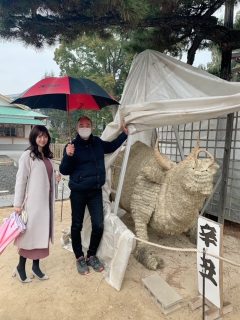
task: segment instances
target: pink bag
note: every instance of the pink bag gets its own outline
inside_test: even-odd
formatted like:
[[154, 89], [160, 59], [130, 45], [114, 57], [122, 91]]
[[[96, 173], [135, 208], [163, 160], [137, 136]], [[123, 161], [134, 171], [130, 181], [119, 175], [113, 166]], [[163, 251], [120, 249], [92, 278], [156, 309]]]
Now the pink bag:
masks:
[[26, 226], [25, 225], [22, 221], [20, 216], [17, 213], [13, 212], [9, 217], [5, 219], [3, 223], [0, 227], [0, 254], [3, 252], [6, 247], [22, 233], [26, 230]]

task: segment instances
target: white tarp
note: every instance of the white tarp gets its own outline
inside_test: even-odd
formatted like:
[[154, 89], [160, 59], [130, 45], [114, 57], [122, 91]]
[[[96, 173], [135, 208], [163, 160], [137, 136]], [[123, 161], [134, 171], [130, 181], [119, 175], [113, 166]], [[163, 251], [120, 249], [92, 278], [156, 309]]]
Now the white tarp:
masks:
[[[173, 125], [197, 121], [217, 117], [221, 115], [233, 112], [240, 110], [240, 82], [228, 82], [212, 75], [204, 71], [191, 66], [159, 52], [151, 50], [146, 50], [136, 56], [132, 64], [130, 72], [125, 85], [120, 110], [121, 116], [125, 118], [125, 122], [133, 126], [135, 131], [142, 131], [170, 124]], [[117, 126], [114, 122], [108, 125], [102, 136], [105, 139], [110, 139], [117, 134]]]
[[[101, 138], [105, 140], [111, 140], [119, 134], [121, 118], [124, 118], [132, 133], [135, 133], [135, 140], [140, 140], [150, 145], [152, 131], [150, 129], [156, 128], [164, 125], [171, 124], [171, 125], [192, 122], [215, 117], [240, 110], [240, 83], [236, 83], [228, 82], [211, 75], [204, 71], [193, 67], [161, 53], [151, 50], [147, 50], [138, 55], [134, 59], [125, 85], [120, 107], [114, 121], [107, 126]], [[116, 151], [113, 155], [106, 157], [107, 177], [107, 181], [104, 187], [105, 230], [98, 254], [102, 258], [107, 262], [106, 280], [114, 287], [118, 290], [120, 290], [122, 282], [132, 248], [134, 245], [134, 236], [120, 220], [118, 217], [114, 216], [109, 200], [109, 196], [111, 188], [110, 173], [110, 166], [116, 155]]]

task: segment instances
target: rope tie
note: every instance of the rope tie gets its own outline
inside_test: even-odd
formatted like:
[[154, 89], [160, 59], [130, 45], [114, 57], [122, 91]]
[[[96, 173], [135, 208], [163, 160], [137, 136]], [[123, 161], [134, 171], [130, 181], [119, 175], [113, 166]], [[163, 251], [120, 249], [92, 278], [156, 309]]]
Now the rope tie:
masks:
[[[197, 250], [199, 249], [191, 248], [184, 248], [172, 247], [161, 245], [144, 240], [139, 238], [135, 236], [134, 239], [136, 239], [136, 240], [152, 246], [160, 248], [165, 250], [185, 252], [190, 252], [201, 253], [201, 254], [204, 252]], [[228, 259], [206, 252], [205, 253], [206, 255], [211, 256], [218, 259], [228, 263], [235, 266], [240, 267], [240, 264]]]

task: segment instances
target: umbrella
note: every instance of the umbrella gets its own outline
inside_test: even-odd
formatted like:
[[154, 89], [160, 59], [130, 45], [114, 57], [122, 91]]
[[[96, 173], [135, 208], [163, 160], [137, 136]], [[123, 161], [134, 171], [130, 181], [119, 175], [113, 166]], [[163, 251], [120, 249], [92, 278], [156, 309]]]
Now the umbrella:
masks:
[[9, 217], [5, 219], [3, 223], [0, 227], [0, 254], [3, 252], [6, 247], [22, 233], [26, 230], [26, 226], [25, 225], [22, 221], [20, 216], [17, 213], [13, 212]]
[[80, 110], [99, 110], [106, 106], [119, 104], [116, 100], [111, 97], [106, 91], [93, 81], [85, 78], [75, 78], [67, 76], [62, 77], [48, 77], [39, 81], [27, 90], [11, 103], [24, 104], [33, 109], [48, 108], [58, 109], [67, 111]]

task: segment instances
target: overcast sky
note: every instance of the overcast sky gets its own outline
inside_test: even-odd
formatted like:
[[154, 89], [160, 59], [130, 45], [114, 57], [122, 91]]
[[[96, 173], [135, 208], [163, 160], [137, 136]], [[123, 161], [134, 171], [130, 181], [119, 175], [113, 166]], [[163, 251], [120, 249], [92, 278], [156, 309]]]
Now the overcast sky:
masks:
[[[35, 49], [29, 46], [27, 47], [22, 43], [18, 41], [9, 42], [4, 40], [0, 40], [0, 44], [1, 48], [0, 53], [0, 94], [7, 95], [21, 93], [38, 81], [43, 78], [46, 73], [54, 73], [55, 77], [59, 75], [60, 71], [57, 65], [53, 59], [55, 47], [46, 47], [40, 50]], [[194, 66], [201, 64], [205, 65], [212, 60], [210, 52], [205, 52], [201, 51], [196, 54]], [[186, 62], [186, 57], [184, 57], [182, 61]], [[221, 10], [221, 15], [223, 14], [223, 10]]]
[[[58, 66], [53, 59], [55, 47], [50, 47], [39, 50], [37, 50], [31, 47], [26, 47], [20, 42], [15, 41], [11, 42], [4, 41], [2, 40], [0, 44], [1, 45], [0, 56], [0, 94], [6, 95], [20, 93], [24, 91], [38, 81], [43, 78], [46, 73], [54, 73], [55, 77], [59, 75], [60, 71]], [[197, 55], [194, 65], [205, 64], [211, 60], [211, 54], [206, 52], [199, 52]]]
[[59, 75], [60, 71], [58, 66], [53, 59], [55, 47], [48, 47], [38, 50], [30, 46], [26, 47], [21, 42], [15, 41], [10, 42], [1, 40], [0, 44], [1, 48], [0, 53], [0, 94], [11, 94], [20, 93], [24, 91], [31, 86], [36, 82], [43, 78], [46, 73], [51, 73], [53, 72], [55, 76]]

